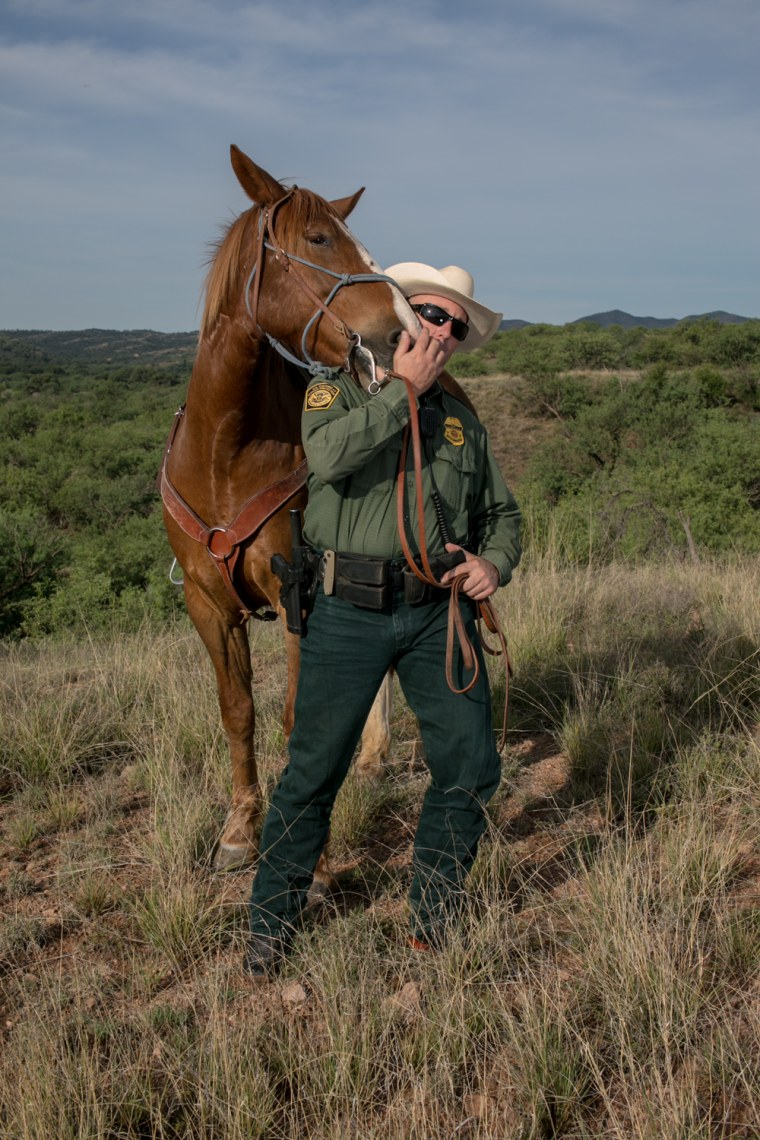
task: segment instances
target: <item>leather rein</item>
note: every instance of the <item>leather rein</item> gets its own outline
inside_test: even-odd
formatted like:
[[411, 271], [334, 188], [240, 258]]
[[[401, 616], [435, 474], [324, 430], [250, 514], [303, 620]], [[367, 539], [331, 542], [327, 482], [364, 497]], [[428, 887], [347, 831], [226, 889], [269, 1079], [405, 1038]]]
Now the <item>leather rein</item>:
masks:
[[[259, 216], [255, 262], [246, 282], [244, 293], [246, 308], [251, 319], [276, 351], [291, 363], [315, 376], [329, 376], [340, 370], [315, 361], [308, 352], [307, 339], [312, 326], [323, 314], [347, 340], [346, 363], [350, 371], [351, 353], [362, 355], [369, 364], [373, 383], [375, 375], [374, 356], [362, 346], [360, 335], [350, 329], [328, 308], [340, 289], [353, 284], [382, 281], [396, 284], [389, 276], [379, 273], [342, 274], [288, 253], [276, 242], [273, 227], [276, 213], [298, 188], [293, 187], [269, 209], [261, 209]], [[184, 404], [175, 415], [163, 456], [159, 480], [160, 493], [166, 510], [186, 535], [205, 546], [217, 567], [227, 590], [241, 616], [241, 624], [245, 624], [254, 613], [246, 603], [234, 582], [234, 575], [243, 544], [255, 535], [267, 521], [306, 485], [307, 465], [305, 459], [293, 472], [250, 497], [228, 526], [208, 526], [177, 491], [168, 474], [168, 461], [185, 409]], [[271, 251], [275, 259], [316, 306], [316, 310], [305, 326], [301, 338], [301, 360], [258, 325], [258, 310], [265, 253]], [[294, 266], [294, 262], [333, 277], [337, 281], [323, 302]]]
[[[480, 670], [478, 657], [466, 630], [459, 600], [466, 576], [457, 574], [450, 582], [444, 583], [437, 579], [432, 569], [427, 549], [424, 521], [424, 503], [422, 477], [422, 453], [417, 402], [411, 383], [403, 376], [395, 372], [386, 371], [385, 379], [398, 378], [406, 387], [410, 413], [410, 419], [404, 430], [397, 479], [397, 523], [402, 550], [410, 570], [423, 582], [431, 586], [450, 591], [445, 669], [447, 683], [452, 692], [459, 694], [468, 693], [477, 682]], [[500, 752], [506, 744], [509, 689], [509, 682], [512, 671], [505, 635], [490, 600], [478, 601], [478, 637], [483, 650], [492, 656], [503, 656], [505, 660], [505, 694], [501, 732], [497, 747]], [[407, 537], [405, 521], [405, 500], [407, 459], [410, 439], [412, 445], [415, 493], [418, 522], [418, 536], [419, 556], [422, 568], [416, 562]], [[456, 633], [464, 668], [473, 675], [463, 687], [458, 688], [454, 680], [454, 637]], [[492, 647], [483, 637], [481, 622], [498, 638], [499, 648]]]

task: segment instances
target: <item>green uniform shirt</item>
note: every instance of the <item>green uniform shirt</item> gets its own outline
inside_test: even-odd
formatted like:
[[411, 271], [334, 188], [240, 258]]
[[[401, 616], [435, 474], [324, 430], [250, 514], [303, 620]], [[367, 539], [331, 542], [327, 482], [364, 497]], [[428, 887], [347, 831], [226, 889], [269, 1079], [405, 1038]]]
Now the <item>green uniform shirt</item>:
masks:
[[[315, 549], [392, 558], [403, 557], [397, 524], [396, 485], [403, 430], [410, 416], [406, 388], [400, 380], [393, 379], [376, 395], [370, 396], [344, 373], [327, 383], [320, 381], [308, 387], [302, 418], [303, 442], [309, 469], [304, 536]], [[452, 540], [495, 564], [502, 585], [508, 582], [520, 556], [520, 513], [494, 459], [485, 429], [465, 405], [436, 384], [422, 399], [437, 412], [437, 423], [432, 441], [432, 470]], [[430, 472], [426, 461], [423, 465], [424, 506], [426, 543], [431, 556], [445, 551], [431, 496]], [[413, 552], [418, 553], [416, 503], [410, 443], [406, 483], [406, 533]]]

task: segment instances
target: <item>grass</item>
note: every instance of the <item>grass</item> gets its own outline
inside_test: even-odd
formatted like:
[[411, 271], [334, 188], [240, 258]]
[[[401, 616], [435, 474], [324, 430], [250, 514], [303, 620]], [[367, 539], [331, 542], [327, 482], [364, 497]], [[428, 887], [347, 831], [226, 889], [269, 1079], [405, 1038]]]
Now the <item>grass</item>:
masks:
[[[405, 943], [410, 844], [425, 778], [409, 711], [396, 700], [393, 760], [380, 786], [349, 777], [336, 807], [332, 851], [344, 893], [312, 913], [280, 978], [252, 987], [240, 971], [250, 875], [214, 876], [209, 861], [225, 811], [230, 781], [211, 673], [196, 635], [186, 627], [67, 645], [27, 642], [0, 649], [0, 910], [0, 1132], [11, 1140], [41, 1137], [410, 1138], [747, 1138], [758, 1136], [760, 1017], [760, 692], [760, 568], [756, 562], [567, 570], [549, 556], [526, 566], [500, 598], [514, 664], [509, 747], [457, 935], [440, 955], [414, 955]], [[285, 760], [279, 717], [285, 686], [284, 651], [277, 631], [259, 627], [254, 652], [259, 754], [267, 787]]]

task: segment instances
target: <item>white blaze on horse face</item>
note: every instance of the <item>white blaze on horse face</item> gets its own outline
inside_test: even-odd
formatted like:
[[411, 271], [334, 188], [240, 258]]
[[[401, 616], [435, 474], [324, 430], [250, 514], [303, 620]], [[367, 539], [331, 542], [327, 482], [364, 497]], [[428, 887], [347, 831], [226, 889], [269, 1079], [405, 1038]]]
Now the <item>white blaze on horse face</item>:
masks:
[[[420, 326], [405, 296], [397, 285], [386, 282], [392, 293], [394, 309], [402, 327], [414, 338], [419, 334]], [[383, 273], [382, 269], [363, 245], [348, 228], [345, 224], [341, 223], [353, 242], [360, 256], [372, 273]]]
[[397, 285], [393, 284], [392, 288], [394, 300], [394, 308], [403, 326], [415, 341], [420, 331], [420, 325], [409, 305], [408, 301]]

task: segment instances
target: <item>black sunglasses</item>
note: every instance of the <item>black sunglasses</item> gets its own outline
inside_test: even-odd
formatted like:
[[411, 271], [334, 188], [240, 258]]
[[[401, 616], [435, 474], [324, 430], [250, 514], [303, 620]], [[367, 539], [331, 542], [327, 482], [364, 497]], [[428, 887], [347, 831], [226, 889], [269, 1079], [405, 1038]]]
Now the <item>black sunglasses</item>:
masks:
[[451, 322], [451, 332], [455, 339], [462, 343], [469, 334], [469, 327], [466, 322], [452, 316], [436, 304], [429, 303], [411, 305], [412, 310], [417, 313], [426, 321], [437, 326], [442, 326], [447, 322]]

